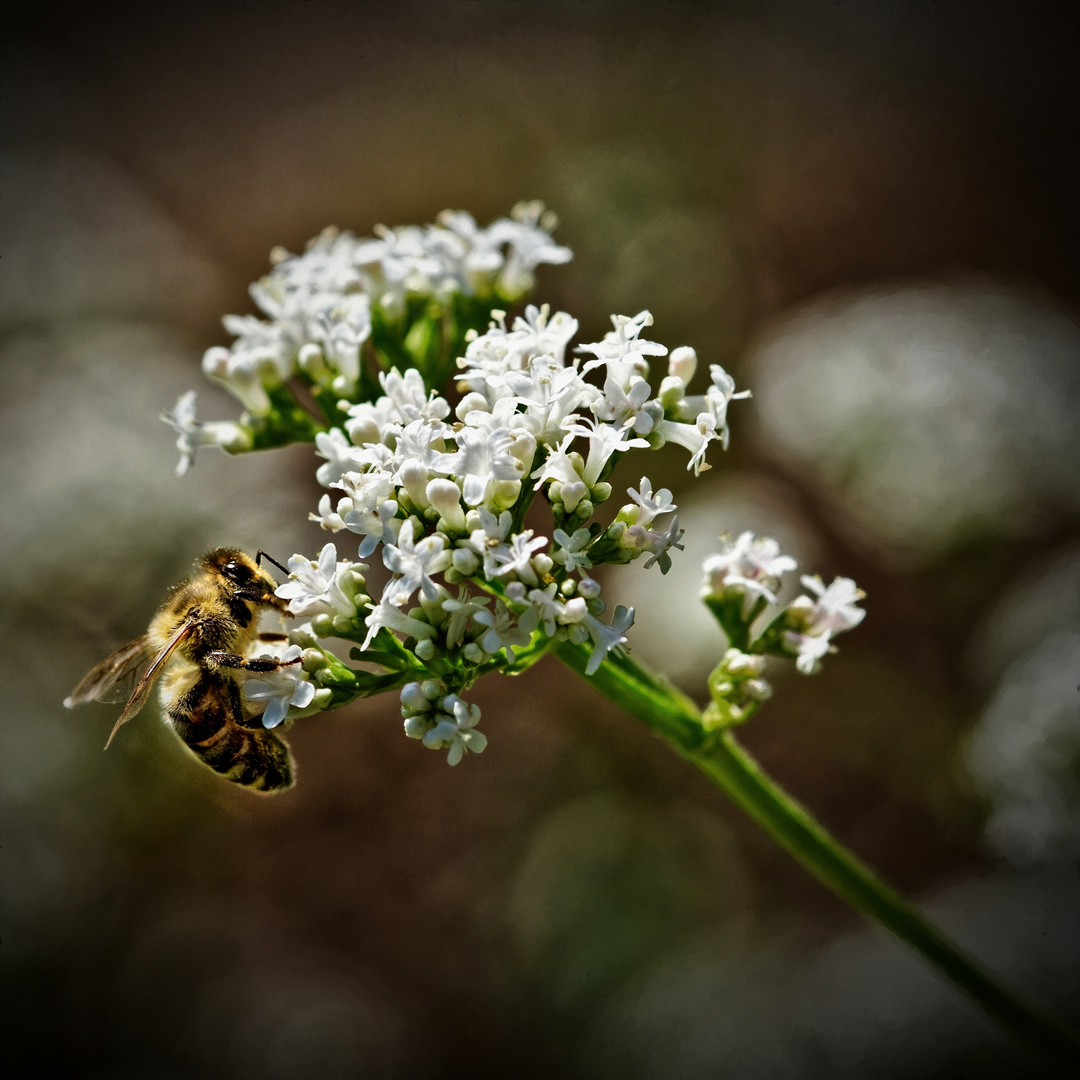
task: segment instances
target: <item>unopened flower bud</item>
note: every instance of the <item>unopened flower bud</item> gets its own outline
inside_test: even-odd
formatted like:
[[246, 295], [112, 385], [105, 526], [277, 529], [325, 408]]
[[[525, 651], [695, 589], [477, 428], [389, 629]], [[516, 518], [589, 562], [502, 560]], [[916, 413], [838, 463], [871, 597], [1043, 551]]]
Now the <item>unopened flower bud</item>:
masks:
[[461, 503], [461, 491], [452, 480], [438, 478], [426, 483], [426, 498], [438, 513], [449, 529], [458, 532], [464, 532], [466, 527], [465, 513]]
[[425, 465], [417, 460], [408, 460], [402, 466], [399, 474], [402, 486], [406, 491], [414, 506], [419, 510], [426, 509], [429, 505], [429, 500], [425, 490], [428, 482], [428, 471]]
[[428, 720], [422, 715], [410, 715], [404, 721], [404, 730], [407, 737], [414, 739], [421, 739], [428, 729]]
[[349, 419], [345, 424], [345, 430], [353, 444], [359, 446], [380, 442], [381, 430], [375, 420], [367, 416]]
[[564, 611], [563, 615], [559, 617], [558, 622], [565, 624], [572, 624], [579, 623], [589, 613], [586, 598], [576, 596], [566, 601], [564, 607]]
[[328, 666], [329, 660], [320, 648], [306, 648], [301, 655], [301, 665], [304, 670], [310, 673], [313, 673], [324, 667]]
[[554, 563], [551, 557], [543, 552], [532, 557], [531, 564], [536, 573], [539, 577], [543, 577], [552, 570]]
[[426, 699], [433, 701], [445, 693], [445, 687], [439, 680], [424, 680], [420, 685], [421, 691]]
[[666, 413], [674, 410], [686, 396], [686, 386], [682, 379], [675, 376], [668, 376], [661, 381], [658, 398]]
[[455, 410], [455, 416], [463, 423], [469, 412], [477, 411], [490, 412], [490, 407], [484, 395], [477, 392], [469, 392], [461, 399]]
[[401, 689], [401, 701], [403, 713], [411, 714], [430, 710], [430, 703], [423, 691], [420, 682], [411, 682]]
[[722, 662], [723, 669], [732, 675], [738, 677], [755, 677], [763, 674], [766, 664], [766, 658], [761, 655], [746, 653], [734, 648], [729, 648], [724, 655]]
[[696, 371], [697, 357], [695, 350], [687, 345], [673, 349], [669, 356], [668, 368], [669, 376], [677, 377], [684, 385], [688, 385], [693, 378]]
[[494, 481], [492, 501], [496, 507], [504, 509], [512, 507], [516, 501], [521, 489], [521, 482], [514, 480], [506, 480], [502, 481]]
[[475, 574], [480, 564], [479, 558], [472, 550], [465, 548], [456, 548], [452, 554], [452, 565], [462, 576], [469, 577]]
[[601, 587], [599, 583], [592, 579], [583, 576], [578, 586], [578, 594], [588, 600], [594, 599], [600, 595]]
[[743, 686], [743, 689], [748, 696], [758, 701], [765, 701], [772, 697], [773, 693], [773, 689], [770, 683], [763, 679], [756, 678], [747, 681]]
[[[563, 505], [566, 513], [573, 513], [588, 493], [587, 485], [581, 481], [570, 481], [559, 485], [560, 490], [556, 497]], [[591, 512], [586, 516], [591, 516]]]

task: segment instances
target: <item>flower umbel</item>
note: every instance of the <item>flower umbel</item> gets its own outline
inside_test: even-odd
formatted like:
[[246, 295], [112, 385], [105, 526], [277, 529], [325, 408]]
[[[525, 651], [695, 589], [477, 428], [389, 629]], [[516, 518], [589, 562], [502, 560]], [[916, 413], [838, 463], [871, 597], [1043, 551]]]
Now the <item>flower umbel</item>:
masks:
[[[310, 663], [246, 681], [244, 692], [269, 727], [315, 704], [316, 683], [340, 705], [351, 697], [392, 688], [402, 690], [408, 734], [445, 749], [452, 764], [486, 744], [475, 725], [480, 713], [461, 696], [483, 673], [520, 671], [562, 640], [588, 649], [587, 675], [627, 647], [634, 611], [618, 607], [608, 622], [597, 568], [637, 561], [666, 573], [683, 542], [672, 494], [643, 476], [610, 526], [593, 520], [613, 489], [610, 477], [623, 456], [675, 443], [686, 448], [696, 474], [711, 444], [728, 445], [728, 404], [747, 395], [715, 364], [703, 393], [689, 394], [699, 366], [695, 350], [652, 341], [652, 314], [614, 315], [603, 339], [570, 349], [579, 324], [570, 314], [532, 305], [512, 318], [505, 308], [532, 287], [538, 266], [566, 262], [572, 254], [551, 239], [554, 218], [533, 202], [483, 229], [468, 213], [446, 211], [432, 226], [376, 229], [373, 239], [327, 229], [299, 255], [277, 252], [270, 273], [251, 289], [260, 314], [226, 318], [234, 342], [206, 352], [204, 372], [239, 399], [247, 411], [238, 422], [198, 423], [191, 392], [166, 419], [178, 432], [184, 470], [200, 446], [215, 445], [233, 452], [303, 440], [316, 444], [316, 480], [325, 490], [311, 518], [338, 537], [314, 558], [294, 554], [277, 594], [304, 624], [291, 635]], [[775, 599], [776, 580], [795, 565], [767, 541], [744, 534], [711, 561], [714, 596], [737, 622]], [[805, 609], [796, 607], [772, 647], [806, 657], [851, 619], [838, 594], [823, 592]], [[367, 594], [365, 561], [380, 550], [389, 577], [377, 602]], [[331, 637], [353, 643], [351, 657], [382, 673], [350, 668], [329, 650]], [[760, 702], [764, 683], [728, 672], [740, 695]], [[649, 362], [665, 357], [668, 374], [654, 391]], [[549, 528], [530, 509], [537, 498], [550, 505]], [[356, 535], [356, 559], [342, 550], [341, 535]], [[457, 374], [456, 404], [446, 383]]]
[[[823, 656], [836, 650], [831, 638], [860, 624], [866, 612], [855, 604], [866, 596], [849, 578], [838, 578], [828, 588], [817, 576], [803, 576], [800, 581], [817, 599], [803, 594], [778, 613], [776, 591], [784, 574], [797, 568], [795, 560], [781, 553], [777, 541], [745, 532], [734, 542], [722, 536], [723, 550], [705, 559], [702, 597], [733, 644], [708, 680], [713, 701], [705, 717], [706, 725], [716, 727], [745, 722], [772, 693], [763, 677], [767, 655], [795, 659], [798, 672], [809, 675], [820, 670]], [[774, 617], [759, 631], [759, 621], [768, 607], [773, 605]]]

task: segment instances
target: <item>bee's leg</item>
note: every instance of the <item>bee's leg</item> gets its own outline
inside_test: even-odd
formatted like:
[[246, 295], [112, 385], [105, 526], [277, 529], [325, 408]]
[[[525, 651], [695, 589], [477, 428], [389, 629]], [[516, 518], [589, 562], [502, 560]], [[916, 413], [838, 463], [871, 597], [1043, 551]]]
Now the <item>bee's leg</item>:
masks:
[[[240, 689], [239, 685], [232, 677], [225, 680], [228, 685], [228, 693], [230, 709], [234, 723], [243, 726], [249, 726], [244, 714]], [[259, 726], [261, 726], [261, 716], [259, 719]]]
[[283, 633], [271, 632], [263, 632], [258, 635], [258, 641], [269, 642], [278, 642], [287, 640], [288, 635]]
[[233, 720], [239, 727], [261, 729], [263, 727], [261, 714], [250, 718], [246, 716], [244, 712], [240, 687], [234, 679], [229, 678], [225, 680], [228, 684], [228, 695]]
[[273, 658], [267, 657], [248, 659], [238, 654], [221, 651], [211, 651], [202, 658], [202, 662], [211, 670], [220, 669], [242, 669], [254, 672], [274, 672], [286, 666], [291, 666], [301, 662], [302, 657], [286, 662]]

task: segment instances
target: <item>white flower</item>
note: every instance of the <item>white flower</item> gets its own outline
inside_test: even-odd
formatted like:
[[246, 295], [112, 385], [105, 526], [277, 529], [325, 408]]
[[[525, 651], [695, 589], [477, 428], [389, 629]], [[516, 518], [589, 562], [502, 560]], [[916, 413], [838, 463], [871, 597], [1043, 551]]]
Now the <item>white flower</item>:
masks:
[[595, 487], [604, 468], [614, 453], [623, 452], [636, 447], [646, 448], [649, 444], [643, 439], [624, 439], [624, 432], [616, 426], [592, 421], [583, 417], [578, 424], [567, 425], [567, 429], [571, 434], [589, 439], [590, 447], [583, 474], [581, 478], [590, 489]]
[[534, 434], [538, 440], [548, 444], [556, 443], [564, 437], [563, 422], [573, 415], [574, 410], [594, 396], [595, 392], [574, 368], [561, 366], [552, 356], [544, 355], [530, 360], [528, 371], [513, 371], [500, 378], [514, 393], [513, 403], [525, 406], [526, 414], [535, 424]]
[[547, 545], [549, 539], [543, 536], [533, 539], [533, 530], [527, 530], [522, 533], [513, 535], [508, 546], [502, 547], [494, 552], [494, 560], [498, 565], [494, 576], [515, 575], [518, 580], [528, 585], [537, 586], [539, 582], [535, 569], [532, 563], [533, 554]]
[[587, 554], [587, 550], [593, 536], [587, 528], [582, 528], [569, 535], [563, 529], [556, 529], [552, 535], [557, 546], [551, 555], [554, 561], [565, 566], [568, 573], [572, 573], [582, 569], [590, 569], [593, 565]]
[[822, 657], [832, 650], [830, 635], [826, 634], [818, 635], [802, 634], [792, 631], [785, 631], [784, 636], [785, 645], [796, 655], [796, 669], [807, 675], [815, 674], [820, 670]]
[[395, 534], [393, 522], [398, 509], [398, 503], [391, 497], [395, 492], [392, 475], [382, 470], [372, 469], [366, 472], [346, 472], [334, 486], [344, 490], [348, 498], [339, 502], [337, 512], [348, 529], [365, 537], [359, 548], [359, 557], [363, 559], [370, 555], [380, 542], [393, 542]]
[[608, 375], [626, 388], [632, 376], [645, 377], [648, 373], [647, 356], [666, 356], [669, 350], [659, 343], [639, 339], [640, 331], [653, 323], [651, 313], [646, 310], [631, 318], [623, 315], [611, 315], [614, 329], [606, 334], [601, 342], [579, 346], [577, 352], [582, 353], [591, 353], [597, 358], [587, 362], [581, 370], [586, 373], [596, 367], [606, 364]]
[[717, 438], [715, 417], [711, 413], [703, 412], [698, 415], [697, 421], [693, 424], [664, 419], [659, 420], [654, 429], [664, 442], [672, 442], [683, 447], [691, 452], [691, 457], [687, 465], [688, 470], [693, 469], [695, 476], [712, 468], [704, 459], [709, 444]]
[[437, 420], [419, 419], [408, 424], [396, 435], [395, 460], [402, 462], [401, 468], [410, 465], [420, 465], [426, 471], [439, 471], [436, 462], [445, 453], [444, 440], [452, 434], [452, 430], [448, 425]]
[[770, 537], [755, 537], [752, 532], [747, 531], [742, 533], [734, 543], [723, 536], [724, 550], [708, 557], [703, 566], [705, 577], [702, 596], [719, 598], [728, 590], [742, 590], [749, 599], [760, 596], [775, 604], [776, 600], [775, 592], [782, 574], [797, 567], [795, 560], [780, 553], [779, 544]]
[[337, 560], [336, 545], [327, 542], [320, 553], [318, 560], [309, 560], [301, 555], [293, 555], [289, 561], [290, 580], [274, 590], [276, 595], [289, 601], [290, 612], [297, 616], [313, 616], [319, 614], [341, 615], [347, 618], [354, 618], [357, 610], [355, 599], [358, 575], [368, 568], [364, 565]]
[[[342, 516], [332, 505], [329, 495], [323, 494], [318, 505], [318, 512], [308, 513], [309, 520], [318, 522], [323, 529], [334, 532], [339, 532], [346, 528], [345, 522]], [[339, 509], [348, 510], [351, 506], [351, 501], [343, 498], [339, 503]]]
[[501, 649], [505, 649], [510, 663], [514, 660], [514, 647], [523, 647], [529, 644], [532, 633], [539, 621], [539, 613], [531, 608], [518, 618], [506, 606], [500, 599], [496, 599], [494, 612], [483, 610], [474, 613], [473, 622], [489, 628], [478, 640], [478, 644], [488, 655], [492, 655]]
[[663, 574], [667, 573], [671, 565], [671, 559], [668, 553], [671, 549], [684, 550], [683, 546], [680, 542], [684, 531], [678, 528], [678, 517], [674, 516], [665, 532], [649, 530], [646, 550], [652, 553], [650, 558], [644, 564], [645, 569], [650, 568], [654, 563], [658, 564]]
[[519, 481], [524, 471], [519, 461], [511, 455], [510, 449], [515, 437], [509, 429], [499, 427], [487, 435], [473, 428], [466, 427], [456, 433], [457, 452], [438, 455], [435, 460], [438, 471], [453, 475], [461, 481], [463, 497], [466, 505], [472, 507], [489, 504], [496, 481]]
[[395, 543], [386, 543], [383, 552], [383, 563], [396, 577], [387, 584], [383, 599], [400, 608], [407, 602], [418, 588], [432, 601], [438, 597], [438, 586], [431, 576], [446, 569], [451, 563], [451, 553], [447, 551], [445, 538], [439, 534], [426, 537], [414, 543], [414, 518], [409, 518], [402, 525]]
[[440, 289], [445, 279], [445, 273], [439, 259], [432, 257], [426, 249], [424, 230], [413, 225], [393, 230], [381, 225], [374, 229], [378, 239], [361, 241], [358, 245], [354, 255], [355, 264], [361, 269], [365, 290], [375, 302], [394, 316], [403, 309], [407, 293], [431, 295]]
[[316, 472], [316, 478], [322, 486], [329, 487], [337, 483], [345, 472], [362, 470], [370, 460], [364, 449], [351, 443], [340, 428], [333, 428], [326, 432], [318, 432], [315, 437], [317, 455], [325, 459], [325, 464], [319, 466]]
[[474, 729], [481, 716], [479, 707], [475, 705], [470, 706], [456, 695], [447, 695], [439, 701], [439, 712], [434, 714], [435, 724], [422, 737], [423, 744], [430, 749], [448, 748], [447, 763], [451, 766], [458, 765], [466, 750], [479, 754], [487, 747], [486, 735]]
[[548, 356], [561, 366], [565, 364], [565, 348], [578, 329], [578, 321], [564, 311], [549, 317], [550, 308], [546, 303], [539, 308], [531, 304], [526, 307], [524, 315], [515, 318], [512, 331], [513, 349], [527, 357]]
[[428, 392], [420, 372], [414, 368], [407, 369], [403, 376], [395, 367], [388, 372], [380, 373], [379, 380], [386, 396], [385, 400], [390, 404], [390, 415], [404, 426], [418, 420], [443, 420], [449, 415], [450, 409], [448, 402], [434, 391]]
[[599, 419], [613, 423], [624, 433], [632, 430], [639, 435], [647, 435], [663, 416], [663, 408], [658, 402], [650, 400], [652, 392], [649, 383], [643, 378], [632, 376], [628, 390], [617, 380], [608, 376], [604, 385], [604, 395], [590, 406]]
[[651, 487], [651, 483], [647, 477], [642, 477], [639, 486], [640, 491], [628, 487], [627, 492], [638, 506], [638, 512], [632, 524], [636, 524], [646, 528], [659, 516], [678, 509], [672, 500], [673, 496], [669, 489], [663, 488], [654, 494]]
[[[531, 478], [541, 483], [545, 481], [553, 481], [564, 485], [582, 483], [582, 478], [578, 470], [579, 464], [582, 469], [585, 464], [577, 453], [572, 457], [568, 450], [574, 439], [574, 433], [566, 435], [558, 448], [549, 451], [543, 463], [531, 473]], [[581, 497], [588, 489], [584, 488]]]
[[252, 440], [250, 431], [242, 425], [234, 421], [199, 422], [195, 421], [196, 391], [188, 391], [180, 397], [172, 412], [162, 412], [161, 419], [178, 432], [177, 448], [182, 454], [176, 470], [177, 476], [184, 475], [193, 462], [196, 451], [203, 446], [214, 446], [233, 454], [250, 449]]
[[536, 612], [538, 621], [544, 625], [544, 630], [548, 637], [552, 637], [556, 634], [557, 625], [566, 615], [565, 604], [556, 598], [557, 594], [557, 585], [553, 582], [544, 589], [532, 589], [527, 596], [528, 602]]
[[592, 675], [598, 670], [607, 653], [613, 649], [624, 646], [626, 642], [625, 632], [633, 624], [635, 615], [634, 609], [618, 605], [615, 610], [610, 627], [589, 613], [583, 614], [577, 624], [584, 628], [593, 643], [593, 650], [586, 667], [586, 675]]
[[474, 293], [488, 286], [504, 262], [503, 254], [490, 229], [481, 230], [468, 212], [444, 210], [436, 217], [441, 228], [429, 228], [425, 238], [427, 250], [433, 254], [467, 287], [467, 291]]
[[441, 606], [449, 616], [445, 632], [447, 645], [452, 648], [461, 644], [470, 618], [480, 611], [484, 609], [490, 598], [471, 595], [465, 586], [461, 586], [457, 597], [444, 599]]
[[817, 595], [816, 601], [804, 596], [799, 598], [795, 603], [809, 601], [812, 605], [806, 615], [808, 633], [833, 635], [852, 629], [861, 623], [866, 613], [855, 605], [866, 596], [851, 578], [836, 578], [827, 588], [819, 576], [804, 575], [801, 579], [802, 586]]
[[432, 625], [400, 610], [400, 606], [395, 604], [390, 591], [391, 581], [387, 585], [378, 604], [367, 604], [372, 613], [366, 619], [368, 631], [361, 648], [367, 649], [380, 629], [385, 628], [398, 633], [405, 637], [412, 637], [423, 640], [435, 637], [436, 631]]
[[349, 407], [348, 414], [350, 418], [344, 425], [347, 434], [352, 443], [359, 446], [392, 442], [402, 427], [392, 403], [385, 395], [376, 402], [360, 402]]
[[503, 511], [498, 518], [485, 508], [481, 507], [478, 511], [472, 511], [466, 521], [470, 529], [468, 547], [484, 559], [484, 574], [489, 580], [495, 577], [500, 558], [505, 558], [509, 550], [508, 546], [504, 543], [512, 525], [512, 516], [509, 511]]
[[[360, 374], [360, 348], [370, 335], [371, 327], [370, 304], [368, 296], [362, 293], [352, 293], [345, 295], [328, 294], [325, 300], [306, 322], [305, 334], [319, 344], [322, 357], [338, 375], [330, 380], [330, 387], [338, 394], [347, 395], [354, 393]], [[305, 348], [300, 350], [301, 363], [304, 358]]]
[[229, 315], [223, 321], [226, 329], [238, 336], [231, 349], [214, 346], [205, 353], [202, 363], [204, 373], [239, 399], [248, 410], [257, 415], [266, 415], [272, 409], [266, 387], [280, 384], [292, 375], [294, 358], [298, 344], [280, 322], [266, 322], [255, 317]]
[[[727, 408], [730, 401], [745, 399], [751, 396], [750, 391], [735, 392], [735, 381], [720, 365], [710, 365], [712, 384], [704, 395], [683, 397], [674, 408], [675, 420], [692, 420], [699, 430], [710, 433], [710, 437], [721, 441], [722, 448], [726, 450], [729, 442], [729, 432], [727, 424]], [[679, 442], [679, 438], [669, 437], [669, 441]]]
[[302, 652], [300, 645], [289, 645], [280, 657], [281, 662], [289, 666], [244, 681], [242, 692], [244, 699], [255, 702], [267, 702], [261, 716], [264, 728], [274, 728], [284, 720], [291, 706], [302, 710], [312, 703], [317, 688], [307, 678], [307, 674], [299, 664], [293, 662], [300, 659]]
[[555, 216], [545, 212], [543, 203], [534, 201], [516, 205], [512, 212], [514, 220], [503, 219], [494, 223], [489, 230], [492, 242], [509, 244], [510, 249], [505, 265], [498, 279], [499, 288], [503, 295], [512, 300], [524, 295], [533, 287], [535, 280], [532, 272], [540, 263], [563, 264], [573, 257], [569, 248], [555, 244], [548, 230], [555, 227]]
[[855, 605], [866, 595], [848, 578], [837, 578], [827, 588], [818, 576], [803, 576], [801, 580], [804, 587], [817, 594], [817, 600], [805, 595], [800, 596], [787, 607], [786, 613], [789, 620], [797, 624], [797, 628], [784, 631], [784, 644], [797, 656], [796, 668], [804, 674], [813, 674], [820, 670], [822, 656], [833, 650], [831, 640], [835, 635], [854, 628], [864, 619], [865, 611]]

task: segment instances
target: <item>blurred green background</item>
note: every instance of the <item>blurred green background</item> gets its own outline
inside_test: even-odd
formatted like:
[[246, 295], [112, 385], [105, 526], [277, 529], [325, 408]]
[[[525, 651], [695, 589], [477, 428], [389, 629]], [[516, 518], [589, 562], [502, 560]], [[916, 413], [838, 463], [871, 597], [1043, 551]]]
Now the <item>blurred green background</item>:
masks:
[[649, 477], [676, 490], [688, 546], [667, 579], [631, 566], [605, 579], [605, 591], [640, 606], [634, 652], [696, 693], [723, 642], [693, 605], [699, 565], [720, 531], [770, 530], [813, 572], [851, 575], [868, 591], [868, 618], [817, 678], [786, 677], [744, 742], [840, 836], [999, 972], [1060, 1013], [1080, 1021], [1080, 692], [1080, 291], [1075, 7], [953, 3], [284, 3], [37, 4], [7, 18], [4, 71], [0, 236], [3, 488], [2, 938], [7, 1058], [25, 1075], [112, 1077], [1002, 1077], [1039, 1074], [983, 1018], [894, 944], [871, 932], [649, 735], [550, 660], [520, 678], [476, 687], [491, 748], [454, 769], [402, 736], [396, 702], [387, 697], [293, 727], [300, 786], [272, 801], [231, 789], [191, 759], [149, 710], [102, 755], [114, 708], [64, 712], [59, 703], [89, 665], [142, 631], [164, 592], [209, 545], [315, 554], [325, 537], [304, 519], [319, 497], [309, 446], [231, 460], [208, 452], [182, 481], [159, 411], [194, 386], [207, 419], [237, 413], [197, 367], [280, 243], [294, 251], [330, 222], [367, 235], [375, 224], [426, 223], [447, 206], [490, 220], [524, 197], [547, 201], [576, 260], [543, 273], [536, 299], [571, 311], [595, 341], [613, 312], [653, 311], [655, 338], [727, 366], [756, 397], [732, 408], [732, 450], [696, 482], [678, 452], [653, 457]]

